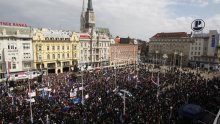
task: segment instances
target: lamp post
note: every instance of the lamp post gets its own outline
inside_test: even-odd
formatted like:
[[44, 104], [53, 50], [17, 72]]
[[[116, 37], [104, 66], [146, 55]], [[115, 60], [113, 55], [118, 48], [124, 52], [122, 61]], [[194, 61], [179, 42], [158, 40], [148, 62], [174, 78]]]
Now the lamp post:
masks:
[[170, 110], [169, 121], [171, 123], [172, 114], [173, 108], [174, 107], [170, 106]]
[[163, 55], [164, 61], [164, 78], [165, 76], [165, 71], [166, 59], [168, 58], [167, 54], [165, 54]]
[[176, 62], [176, 56], [177, 52], [175, 50], [174, 54], [173, 67], [174, 69]]
[[[116, 87], [117, 83], [117, 79], [116, 77], [117, 69], [116, 71], [117, 67], [116, 69], [116, 63], [114, 64], [115, 76], [115, 90], [117, 86]], [[115, 61], [115, 60], [114, 59], [114, 61]]]
[[187, 98], [186, 102], [188, 103], [189, 98], [189, 94], [187, 92]]
[[181, 51], [180, 55], [181, 59], [180, 57], [180, 70], [179, 83], [181, 83], [181, 87], [182, 85], [181, 81], [181, 77], [182, 65], [182, 59], [183, 53]]
[[155, 53], [156, 53], [156, 65], [158, 63], [157, 60], [157, 55], [159, 52], [157, 49]]
[[182, 61], [183, 53], [181, 51], [180, 55], [181, 59], [180, 57], [180, 69], [182, 69]]
[[[33, 118], [32, 109], [32, 105], [31, 96], [29, 96], [30, 104], [30, 110], [31, 122], [33, 124]], [[31, 91], [30, 88], [30, 81], [28, 80], [29, 89], [29, 93]]]
[[84, 93], [83, 81], [84, 83], [83, 78], [83, 71], [81, 72], [81, 76], [82, 80], [81, 78], [82, 84], [82, 105], [84, 105], [84, 95], [83, 97]]
[[124, 100], [123, 113], [125, 116], [125, 110], [126, 105], [125, 101], [126, 103], [125, 96], [125, 91], [124, 93], [123, 100]]

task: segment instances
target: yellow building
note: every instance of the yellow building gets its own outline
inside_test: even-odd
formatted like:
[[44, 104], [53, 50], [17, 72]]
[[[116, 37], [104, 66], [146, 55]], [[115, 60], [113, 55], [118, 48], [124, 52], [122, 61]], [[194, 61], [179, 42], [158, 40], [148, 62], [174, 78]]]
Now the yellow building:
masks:
[[79, 39], [76, 33], [68, 31], [57, 30], [43, 29], [34, 29], [33, 40], [33, 48], [34, 60], [33, 64], [35, 69], [42, 69], [44, 72], [49, 73], [60, 73], [67, 72], [74, 69], [72, 67], [78, 63], [79, 55]]

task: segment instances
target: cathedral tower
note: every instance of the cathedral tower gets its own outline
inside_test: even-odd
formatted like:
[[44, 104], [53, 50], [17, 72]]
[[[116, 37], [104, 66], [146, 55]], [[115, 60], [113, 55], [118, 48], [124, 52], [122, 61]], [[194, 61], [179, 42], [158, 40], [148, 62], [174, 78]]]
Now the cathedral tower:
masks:
[[88, 0], [87, 11], [85, 13], [85, 30], [83, 32], [91, 33], [92, 29], [96, 28], [95, 27], [95, 12], [93, 11], [92, 0]]

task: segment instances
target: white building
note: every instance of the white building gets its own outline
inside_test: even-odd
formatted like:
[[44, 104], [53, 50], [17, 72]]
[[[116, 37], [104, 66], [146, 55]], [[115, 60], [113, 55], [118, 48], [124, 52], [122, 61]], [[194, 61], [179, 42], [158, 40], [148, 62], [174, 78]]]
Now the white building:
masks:
[[4, 26], [2, 22], [0, 26], [0, 74], [1, 72], [0, 76], [3, 77], [4, 77], [7, 72], [12, 73], [24, 71], [26, 71], [32, 68], [33, 55], [32, 48], [32, 44], [31, 27], [21, 27], [27, 25], [23, 25], [11, 26], [11, 23], [3, 23], [5, 24]]
[[215, 69], [218, 64], [217, 51], [217, 47], [219, 43], [219, 35], [217, 31], [215, 30], [210, 30], [209, 33], [199, 33], [193, 34], [194, 43], [191, 43], [190, 46], [189, 59], [191, 62], [192, 66], [197, 67], [205, 68], [210, 69]]
[[104, 35], [98, 35], [98, 37], [95, 33], [94, 35], [91, 39], [91, 36], [87, 33], [78, 33], [79, 38], [80, 42], [80, 56], [79, 65], [80, 67], [85, 66], [98, 67], [108, 65], [109, 59], [109, 49], [111, 41], [109, 38]]

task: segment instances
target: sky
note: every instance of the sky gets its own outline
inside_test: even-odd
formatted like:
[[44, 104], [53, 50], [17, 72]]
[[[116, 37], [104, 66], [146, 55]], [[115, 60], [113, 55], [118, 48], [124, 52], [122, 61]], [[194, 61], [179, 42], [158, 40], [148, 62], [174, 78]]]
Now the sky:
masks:
[[[92, 0], [95, 13], [96, 17], [96, 27], [105, 27], [109, 28], [111, 33], [113, 36], [128, 37], [149, 41], [149, 38], [157, 33], [164, 32], [184, 32], [191, 33], [191, 23], [196, 19], [202, 19], [205, 21], [206, 27], [204, 28], [204, 32], [208, 32], [210, 30], [218, 30], [220, 33], [220, 0]], [[0, 22], [9, 22], [24, 23], [30, 26], [38, 28], [46, 28], [68, 30], [79, 32], [80, 26], [80, 15], [82, 10], [82, 6], [83, 0], [0, 0]]]

